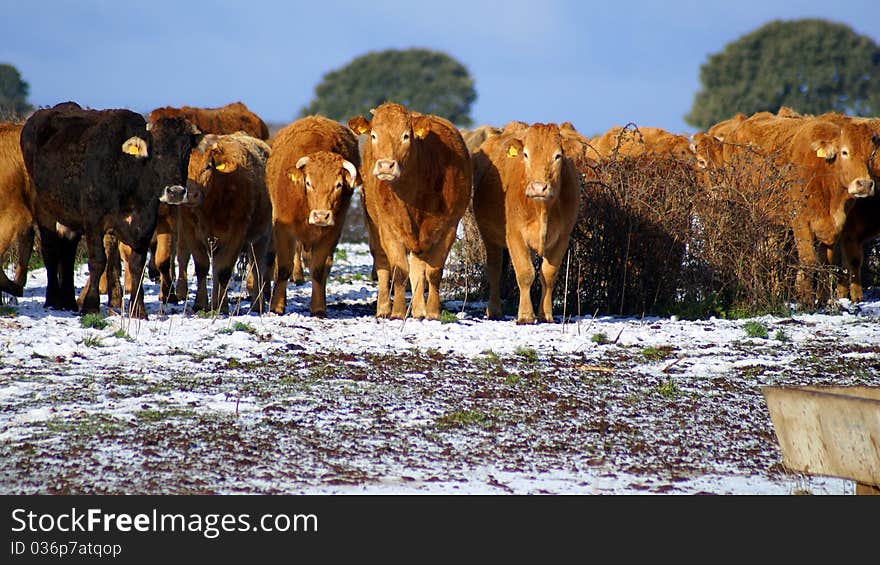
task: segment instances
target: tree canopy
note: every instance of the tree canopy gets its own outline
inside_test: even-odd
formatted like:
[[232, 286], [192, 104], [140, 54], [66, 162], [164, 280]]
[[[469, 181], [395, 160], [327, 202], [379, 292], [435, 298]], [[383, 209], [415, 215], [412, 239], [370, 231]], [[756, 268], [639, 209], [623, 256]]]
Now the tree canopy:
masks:
[[368, 53], [354, 59], [344, 67], [325, 74], [315, 89], [315, 98], [300, 111], [300, 116], [318, 114], [344, 122], [357, 115], [368, 115], [370, 110], [387, 101], [400, 103], [412, 110], [444, 117], [460, 127], [471, 126], [470, 108], [476, 97], [474, 82], [466, 68], [461, 63], [441, 52], [413, 48], [405, 50], [388, 50]]
[[775, 20], [726, 45], [722, 52], [711, 55], [700, 69], [701, 90], [696, 93], [692, 109], [685, 119], [691, 125], [704, 129], [739, 112], [749, 115], [759, 111], [775, 112], [782, 106], [788, 106], [802, 113], [815, 114], [834, 111], [851, 115], [872, 116], [880, 114], [880, 47], [869, 37], [857, 34], [849, 26], [821, 19], [802, 19], [790, 21]]
[[23, 81], [19, 72], [15, 67], [9, 64], [0, 64], [0, 120], [7, 121], [24, 118], [34, 108], [27, 101], [29, 86], [25, 81]]

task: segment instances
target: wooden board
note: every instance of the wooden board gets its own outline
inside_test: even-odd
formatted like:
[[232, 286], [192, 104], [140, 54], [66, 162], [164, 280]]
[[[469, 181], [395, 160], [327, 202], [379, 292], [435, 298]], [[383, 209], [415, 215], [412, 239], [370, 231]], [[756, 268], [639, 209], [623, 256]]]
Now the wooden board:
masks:
[[880, 486], [880, 387], [806, 387], [766, 387], [762, 388], [786, 467], [792, 470], [812, 474], [850, 479], [866, 485]]

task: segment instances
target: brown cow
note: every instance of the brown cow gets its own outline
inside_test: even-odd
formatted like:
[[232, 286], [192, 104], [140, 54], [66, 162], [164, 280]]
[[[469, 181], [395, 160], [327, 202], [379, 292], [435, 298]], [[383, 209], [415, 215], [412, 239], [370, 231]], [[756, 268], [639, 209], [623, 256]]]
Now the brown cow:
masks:
[[[378, 280], [377, 316], [401, 319], [407, 314], [405, 292], [408, 277], [412, 288], [412, 317], [438, 319], [440, 312], [439, 288], [446, 259], [455, 239], [458, 224], [471, 202], [473, 177], [469, 153], [459, 130], [449, 121], [437, 116], [412, 112], [400, 104], [384, 103], [374, 110], [371, 123], [362, 116], [349, 119], [349, 126], [357, 133], [370, 133], [370, 142], [366, 144], [361, 172], [369, 238]], [[394, 290], [393, 309], [390, 300], [390, 284], [393, 280]], [[426, 279], [428, 296], [426, 305], [424, 294]]]
[[[177, 226], [179, 211], [175, 208], [162, 204], [159, 211], [159, 218], [152, 247], [151, 269], [157, 272], [160, 285], [160, 301], [174, 303], [186, 296], [188, 290], [187, 271], [190, 255], [179, 236]], [[267, 124], [244, 104], [239, 101], [215, 108], [207, 108], [186, 106], [157, 108], [150, 112], [148, 120], [153, 121], [164, 116], [179, 116], [185, 118], [198, 127], [201, 132], [207, 134], [231, 134], [242, 131], [250, 136], [263, 140], [269, 140], [269, 130]], [[171, 288], [172, 272], [171, 268], [176, 256], [177, 272], [176, 289]], [[126, 251], [121, 248], [121, 253], [125, 257]]]
[[486, 251], [490, 293], [486, 315], [491, 319], [503, 318], [500, 299], [502, 249], [508, 249], [514, 268], [519, 289], [519, 305], [516, 323], [521, 324], [535, 323], [536, 318], [529, 291], [536, 275], [532, 264], [533, 253], [543, 258], [541, 273], [542, 298], [538, 310], [538, 321], [553, 322], [552, 307], [552, 293], [558, 270], [569, 243], [570, 235], [578, 215], [579, 199], [578, 173], [565, 152], [564, 139], [559, 127], [553, 124], [533, 124], [525, 130], [513, 131], [488, 139], [474, 156], [474, 167], [482, 160], [488, 161], [486, 172], [474, 192], [474, 211]]
[[501, 133], [503, 129], [488, 125], [482, 125], [472, 129], [459, 129], [463, 139], [470, 153], [474, 153], [487, 138]]
[[725, 160], [731, 158], [737, 151], [754, 150], [776, 158], [780, 165], [791, 165], [793, 183], [788, 195], [788, 209], [784, 212], [791, 220], [799, 260], [798, 291], [802, 300], [812, 302], [813, 296], [823, 300], [827, 297], [826, 284], [815, 288], [807, 273], [814, 267], [827, 264], [833, 250], [837, 244], [854, 200], [869, 197], [874, 194], [874, 182], [870, 176], [867, 164], [879, 141], [870, 124], [804, 117], [798, 118], [769, 116], [759, 113], [747, 119], [725, 138]]
[[208, 269], [212, 268], [212, 288], [210, 309], [228, 313], [227, 287], [239, 255], [244, 252], [251, 258], [257, 284], [250, 290], [251, 308], [262, 312], [264, 299], [268, 299], [267, 265], [271, 258], [271, 205], [265, 179], [265, 169], [270, 150], [269, 146], [263, 141], [239, 132], [225, 135], [207, 135], [191, 154], [188, 181], [191, 199], [200, 194], [201, 204], [180, 209], [180, 235], [194, 258], [197, 281], [197, 290], [193, 306], [196, 311], [209, 309], [206, 281]]
[[605, 159], [614, 154], [622, 156], [635, 156], [647, 153], [660, 154], [668, 154], [679, 160], [691, 162], [695, 159], [690, 138], [683, 135], [673, 134], [661, 128], [643, 126], [632, 129], [616, 126], [611, 128], [603, 134], [590, 140], [591, 151], [587, 156], [597, 160]]
[[27, 267], [32, 251], [34, 239], [34, 210], [36, 195], [33, 183], [26, 169], [20, 144], [20, 135], [24, 124], [5, 122], [0, 124], [0, 259], [9, 250], [14, 248], [16, 252], [16, 266], [13, 280], [9, 280], [4, 269], [0, 268], [0, 292], [4, 292], [17, 296], [22, 296], [27, 274]]
[[215, 108], [203, 108], [186, 106], [157, 108], [150, 112], [148, 120], [152, 122], [161, 117], [183, 117], [187, 119], [205, 133], [229, 134], [241, 131], [253, 137], [263, 140], [269, 140], [269, 132], [267, 124], [257, 115], [248, 109], [246, 105], [239, 101]]
[[276, 272], [270, 307], [271, 311], [281, 315], [285, 312], [287, 283], [294, 271], [295, 246], [299, 242], [309, 258], [309, 268], [312, 284], [310, 311], [313, 316], [326, 316], [326, 283], [354, 190], [360, 182], [358, 172], [360, 161], [357, 139], [350, 129], [333, 120], [320, 116], [310, 116], [299, 119], [280, 130], [274, 139], [267, 165], [267, 184], [272, 205], [272, 226], [276, 260]]
[[842, 124], [850, 123], [865, 124], [871, 129], [864, 134], [874, 137], [873, 150], [868, 161], [869, 172], [875, 183], [875, 194], [869, 197], [855, 200], [847, 214], [845, 223], [842, 228], [838, 245], [839, 257], [830, 259], [842, 264], [844, 271], [838, 280], [837, 288], [838, 296], [842, 298], [848, 298], [853, 302], [863, 301], [863, 290], [861, 276], [861, 271], [864, 259], [864, 246], [872, 240], [880, 236], [880, 195], [876, 191], [876, 183], [880, 183], [880, 159], [877, 148], [877, 139], [880, 134], [880, 118], [856, 118], [834, 113], [829, 113], [818, 117]]

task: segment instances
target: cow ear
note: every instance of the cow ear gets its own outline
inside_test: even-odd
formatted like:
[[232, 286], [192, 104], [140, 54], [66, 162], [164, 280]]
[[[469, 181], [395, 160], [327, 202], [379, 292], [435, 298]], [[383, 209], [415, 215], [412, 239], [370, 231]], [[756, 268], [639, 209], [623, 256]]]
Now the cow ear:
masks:
[[293, 168], [288, 171], [287, 176], [290, 181], [294, 183], [299, 183], [303, 182], [304, 178], [302, 172], [297, 168]]
[[232, 161], [226, 160], [222, 160], [214, 164], [214, 169], [219, 172], [227, 174], [233, 172], [238, 168], [238, 164]]
[[513, 158], [522, 153], [523, 147], [521, 140], [514, 138], [505, 144], [506, 148], [506, 153], [509, 158]]
[[358, 135], [368, 133], [370, 130], [370, 123], [362, 116], [356, 116], [358, 117], [351, 118], [348, 122], [348, 127]]
[[817, 140], [811, 144], [811, 149], [815, 151], [817, 157], [825, 159], [829, 161], [833, 160], [836, 156], [838, 151], [836, 144], [834, 142]]
[[348, 181], [349, 186], [355, 186], [358, 176], [357, 169], [354, 164], [347, 160], [343, 160], [343, 168], [348, 174], [347, 183]]
[[137, 136], [132, 136], [122, 144], [122, 153], [134, 156], [139, 159], [143, 159], [148, 157], [148, 153], [147, 144], [145, 140]]
[[218, 136], [215, 134], [205, 134], [201, 139], [198, 144], [196, 148], [199, 152], [204, 152], [208, 151], [208, 149], [216, 144], [218, 140]]
[[414, 136], [419, 139], [424, 139], [431, 130], [431, 122], [430, 117], [424, 115], [420, 115], [413, 118], [412, 122], [413, 132]]
[[227, 174], [234, 172], [238, 168], [239, 164], [234, 157], [231, 160], [227, 151], [225, 151], [220, 141], [214, 141], [208, 148], [208, 150], [210, 161], [213, 165], [213, 169], [220, 173]]

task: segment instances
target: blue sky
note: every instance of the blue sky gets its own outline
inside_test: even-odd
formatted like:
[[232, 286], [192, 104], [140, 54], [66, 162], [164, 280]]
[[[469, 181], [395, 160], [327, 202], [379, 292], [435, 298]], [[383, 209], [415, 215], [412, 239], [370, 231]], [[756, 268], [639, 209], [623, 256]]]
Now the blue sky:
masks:
[[774, 0], [630, 2], [601, 2], [522, 0], [479, 1], [437, 0], [433, 2], [378, 0], [347, 2], [332, 0], [298, 2], [249, 0], [120, 2], [116, 0], [43, 1], [3, 0], [0, 28], [0, 61], [15, 65], [30, 85], [30, 103], [41, 107], [70, 99], [94, 108], [130, 108], [141, 113], [164, 105], [219, 106], [239, 99], [268, 122], [287, 123], [295, 119], [326, 72], [343, 67], [355, 57], [378, 49], [418, 47], [443, 51], [463, 63], [474, 78], [478, 96], [471, 113], [475, 123], [501, 125], [511, 120], [554, 122], [570, 121], [587, 135], [630, 122], [680, 132], [694, 132], [683, 120], [699, 87], [699, 68], [710, 54], [721, 51], [726, 44], [772, 20], [817, 17], [844, 23], [880, 43], [880, 0]]

